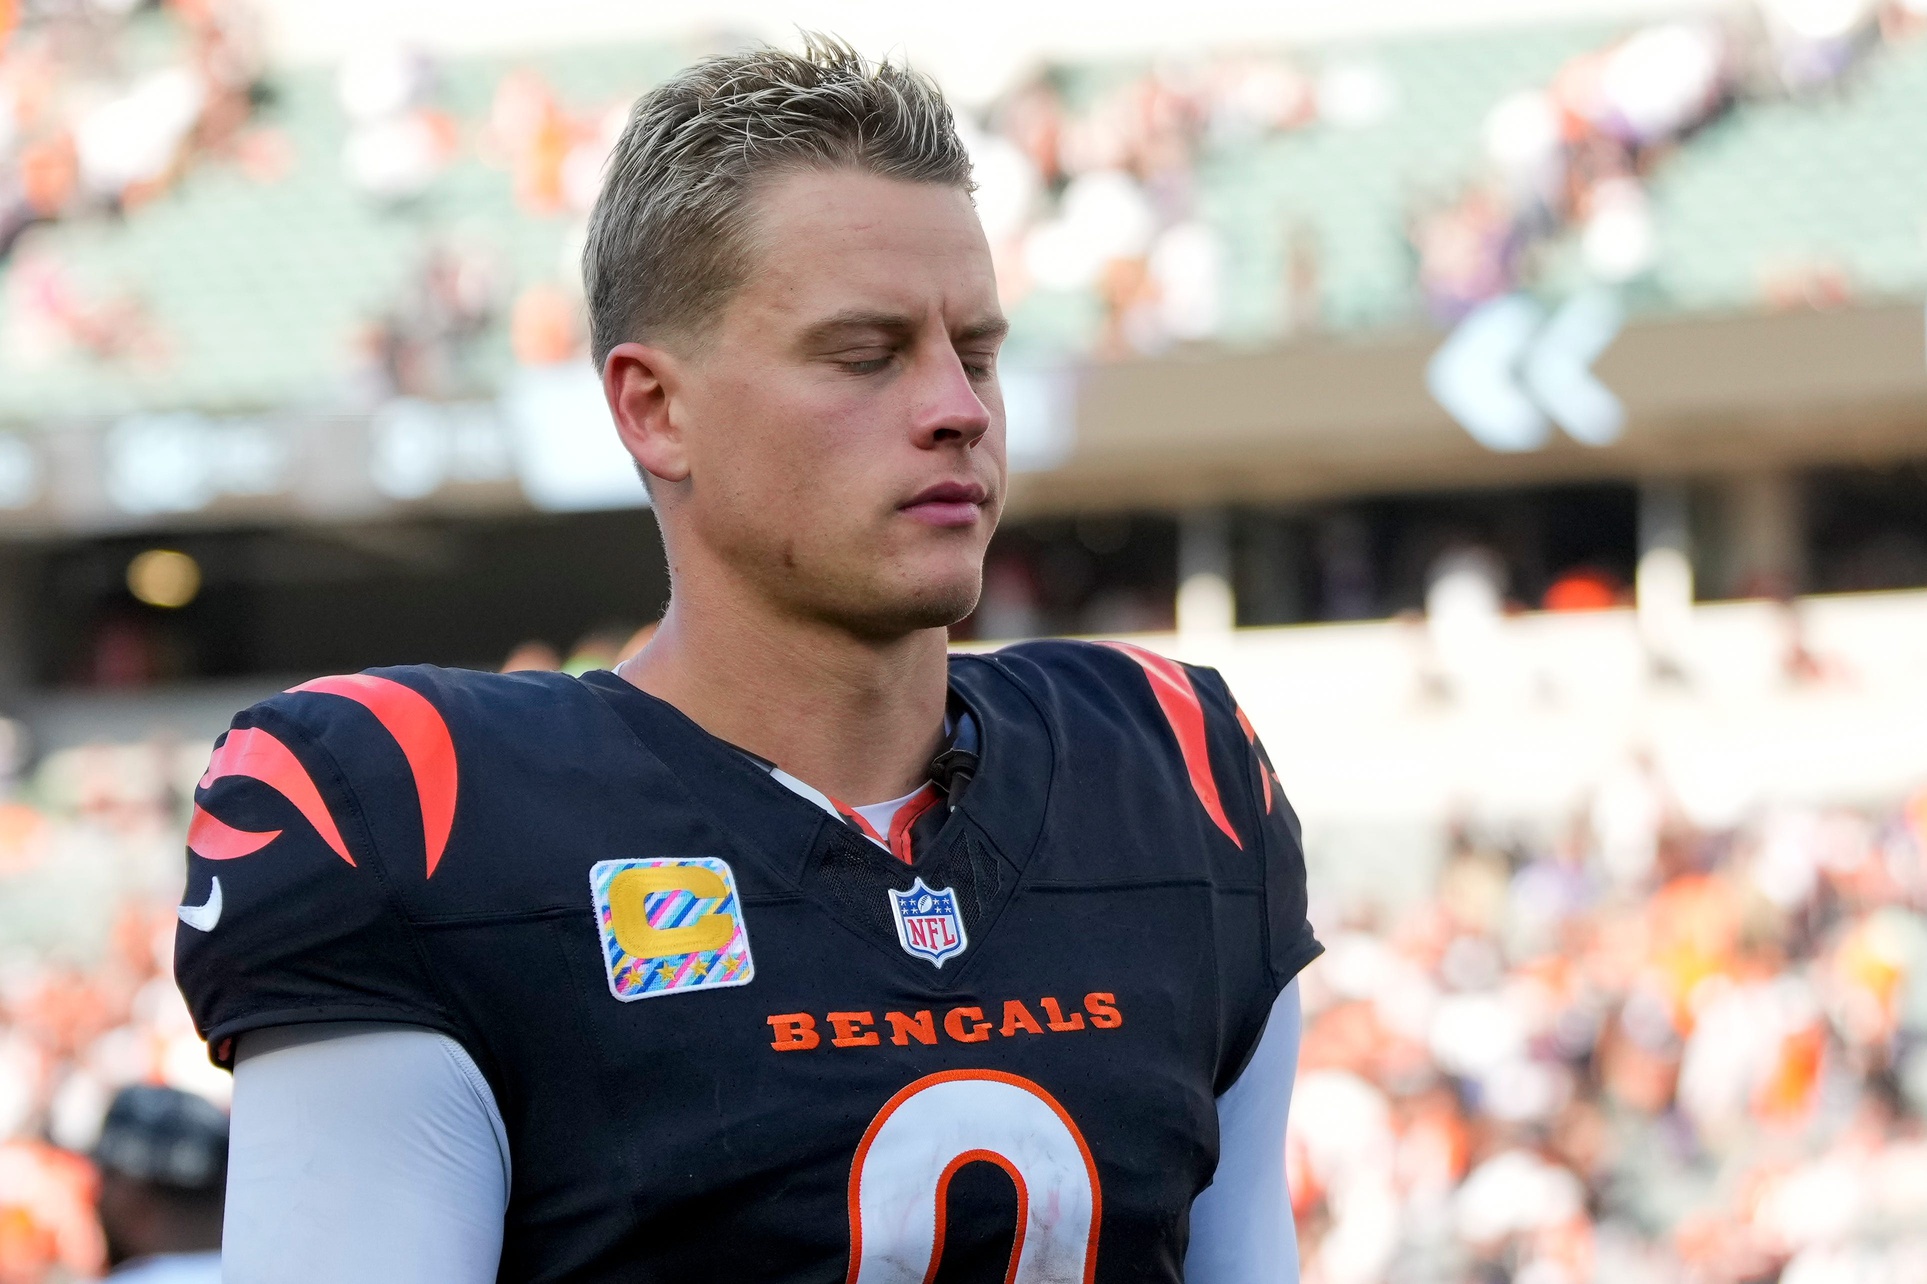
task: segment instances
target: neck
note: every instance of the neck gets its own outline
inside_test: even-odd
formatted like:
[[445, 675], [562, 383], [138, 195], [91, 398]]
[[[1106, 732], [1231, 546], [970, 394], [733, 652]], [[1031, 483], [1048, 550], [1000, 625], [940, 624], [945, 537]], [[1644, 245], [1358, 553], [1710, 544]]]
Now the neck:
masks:
[[711, 734], [769, 760], [791, 774], [853, 806], [899, 798], [928, 780], [928, 764], [940, 747], [947, 688], [947, 636], [943, 629], [926, 629], [878, 642], [827, 624], [737, 602], [694, 602], [680, 585], [657, 632], [644, 650], [619, 667], [619, 674], [640, 689], [672, 705]]

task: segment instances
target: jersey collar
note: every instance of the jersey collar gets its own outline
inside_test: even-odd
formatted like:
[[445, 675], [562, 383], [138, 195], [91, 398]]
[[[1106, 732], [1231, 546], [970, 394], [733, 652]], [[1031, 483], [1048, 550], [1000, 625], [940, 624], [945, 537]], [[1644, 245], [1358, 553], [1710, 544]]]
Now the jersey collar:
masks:
[[[947, 788], [952, 814], [941, 829], [953, 828], [960, 812], [1019, 871], [1026, 864], [1040, 834], [1056, 756], [1043, 717], [1021, 688], [986, 656], [952, 655], [949, 668], [953, 735], [932, 763], [933, 776]], [[593, 688], [712, 818], [749, 848], [768, 854], [787, 883], [799, 884], [818, 828], [828, 820], [824, 810], [771, 777], [767, 763], [708, 733], [673, 706], [645, 692], [613, 672], [598, 669], [580, 679]]]

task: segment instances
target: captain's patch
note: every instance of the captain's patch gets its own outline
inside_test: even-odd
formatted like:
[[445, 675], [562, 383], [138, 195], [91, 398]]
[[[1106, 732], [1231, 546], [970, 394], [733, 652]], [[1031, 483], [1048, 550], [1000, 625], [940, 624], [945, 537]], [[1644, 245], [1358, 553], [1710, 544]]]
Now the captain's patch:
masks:
[[598, 861], [590, 871], [592, 904], [599, 929], [610, 992], [624, 1002], [675, 993], [743, 985], [753, 980], [754, 970], [739, 895], [728, 863], [711, 857], [681, 857]]

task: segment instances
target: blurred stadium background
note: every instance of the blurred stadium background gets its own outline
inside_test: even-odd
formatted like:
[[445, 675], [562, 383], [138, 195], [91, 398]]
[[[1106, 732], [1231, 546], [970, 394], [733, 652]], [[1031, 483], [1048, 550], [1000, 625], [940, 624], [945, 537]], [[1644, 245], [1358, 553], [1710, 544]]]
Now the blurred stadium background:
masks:
[[664, 602], [659, 541], [587, 369], [575, 257], [603, 155], [633, 95], [700, 53], [818, 25], [934, 71], [964, 108], [1013, 335], [1005, 368], [1016, 484], [965, 646], [1049, 633], [1121, 635], [1227, 671], [1304, 818], [1325, 959], [1306, 975], [1308, 1026], [1290, 1155], [1307, 1282], [1900, 1284], [1927, 1276], [1927, 0], [1402, 3], [987, 6], [918, 16], [875, 4], [734, 2], [697, 12], [611, 3], [0, 0], [0, 1284], [90, 1277], [100, 1261], [83, 1150], [114, 1086], [148, 1079], [223, 1097], [168, 976], [185, 810], [211, 738], [251, 699], [316, 674], [390, 663], [606, 665]]

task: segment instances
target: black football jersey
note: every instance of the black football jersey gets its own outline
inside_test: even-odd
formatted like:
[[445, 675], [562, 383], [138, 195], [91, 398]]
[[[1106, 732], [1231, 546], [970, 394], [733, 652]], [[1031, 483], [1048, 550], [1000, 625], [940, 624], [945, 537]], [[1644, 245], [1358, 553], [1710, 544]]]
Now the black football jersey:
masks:
[[1276, 995], [1320, 949], [1308, 925], [1299, 828], [1263, 752], [1218, 675], [1128, 647], [1043, 641], [950, 660], [951, 702], [974, 726], [976, 756], [911, 850], [894, 855], [774, 779], [767, 768], [611, 673], [493, 675], [413, 666], [314, 681], [244, 711], [219, 743], [196, 796], [176, 975], [215, 1060], [226, 1065], [244, 1031], [298, 1022], [379, 1021], [427, 1026], [459, 1040], [491, 1083], [514, 1161], [501, 1279], [671, 1282], [1180, 1281], [1192, 1200], [1212, 1179], [1218, 1148], [1216, 1097], [1235, 1080], [1258, 1040]]

